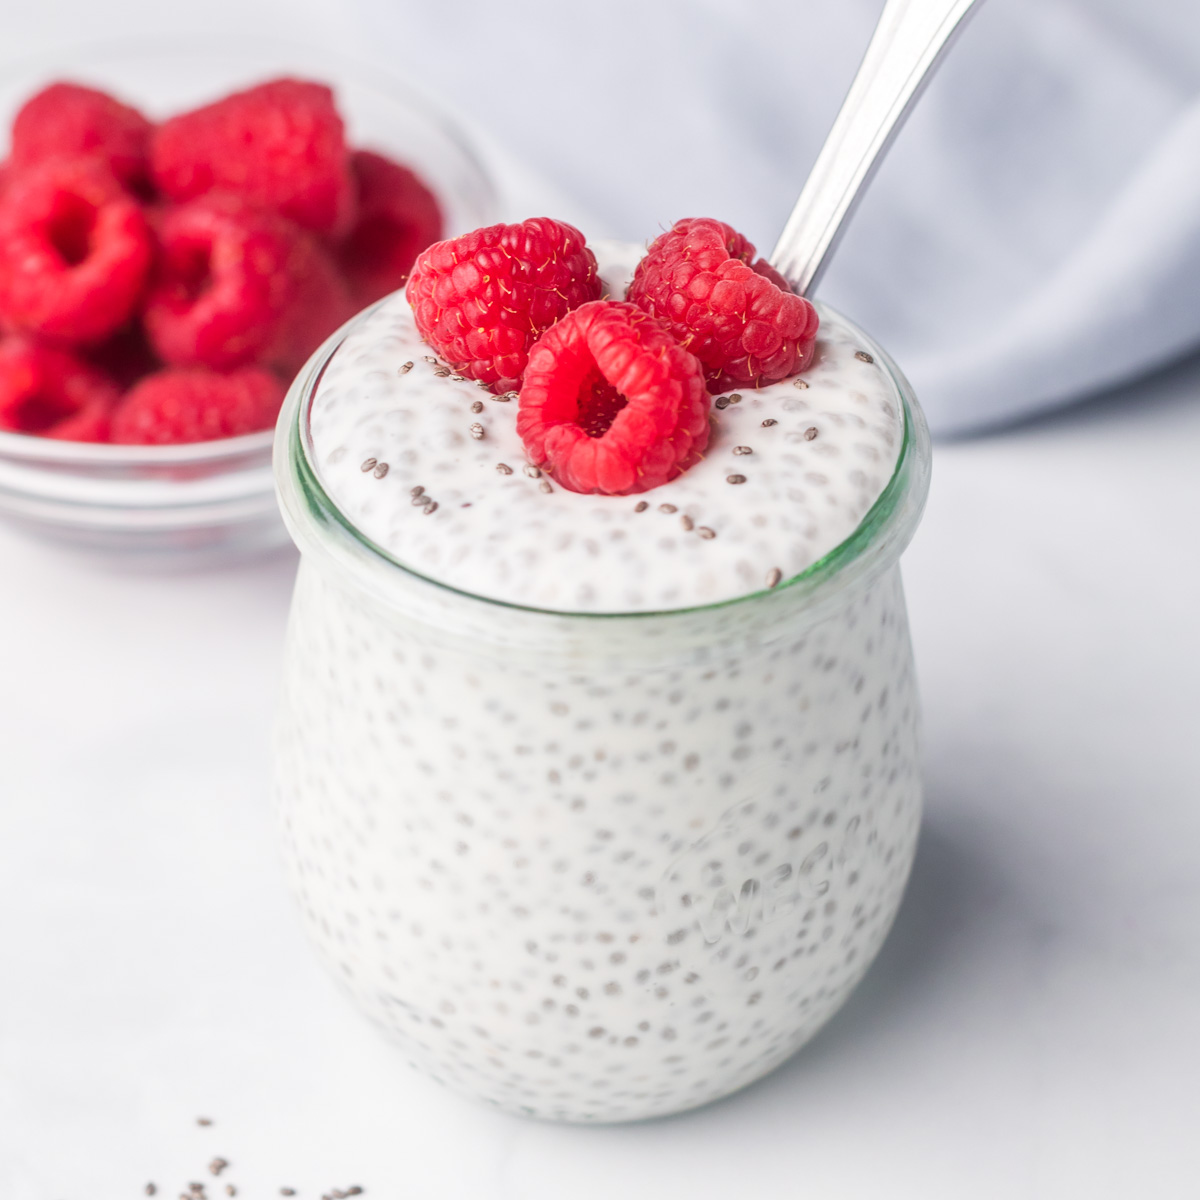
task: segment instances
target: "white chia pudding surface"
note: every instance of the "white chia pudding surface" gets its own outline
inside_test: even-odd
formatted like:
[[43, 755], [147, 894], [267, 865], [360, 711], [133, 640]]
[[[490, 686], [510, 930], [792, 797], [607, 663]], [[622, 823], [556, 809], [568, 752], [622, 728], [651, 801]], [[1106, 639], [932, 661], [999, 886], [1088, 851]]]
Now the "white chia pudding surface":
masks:
[[[814, 364], [794, 380], [715, 397], [712, 434], [704, 459], [673, 481], [643, 494], [614, 497], [571, 493], [528, 464], [516, 428], [517, 406], [452, 373], [420, 338], [404, 293], [396, 293], [353, 330], [328, 364], [311, 405], [310, 424], [313, 465], [328, 495], [354, 526], [403, 565], [431, 579], [488, 598], [542, 609], [602, 613], [659, 611], [707, 604], [744, 596], [800, 573], [849, 537], [893, 475], [902, 437], [902, 419], [895, 384], [843, 318], [824, 309]], [[622, 297], [639, 252], [633, 247], [602, 242], [595, 247], [608, 294]]]

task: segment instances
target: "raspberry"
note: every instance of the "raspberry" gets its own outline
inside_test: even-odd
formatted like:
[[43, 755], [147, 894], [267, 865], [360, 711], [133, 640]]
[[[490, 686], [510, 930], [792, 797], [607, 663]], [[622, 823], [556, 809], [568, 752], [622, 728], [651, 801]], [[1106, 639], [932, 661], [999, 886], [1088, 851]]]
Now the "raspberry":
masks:
[[114, 411], [111, 426], [112, 442], [141, 444], [167, 444], [215, 440], [270, 428], [278, 414], [285, 390], [278, 378], [263, 369], [250, 366], [224, 375], [205, 368], [168, 368], [150, 375], [130, 391]]
[[68, 352], [42, 345], [21, 337], [12, 337], [0, 344], [0, 430], [46, 436], [63, 440], [104, 441], [108, 438], [109, 416], [119, 397], [118, 387], [101, 372]]
[[90, 161], [60, 159], [12, 176], [0, 198], [0, 315], [11, 327], [70, 343], [98, 342], [125, 322], [141, 298], [152, 257], [152, 236], [140, 208], [106, 169]]
[[573, 491], [624, 494], [646, 491], [674, 478], [700, 458], [709, 438], [709, 402], [700, 361], [678, 344], [664, 326], [630, 303], [598, 300], [581, 306], [544, 332], [531, 349], [520, 394], [517, 427], [531, 461], [550, 470], [561, 485]]
[[224, 370], [256, 362], [292, 371], [351, 313], [351, 303], [344, 283], [327, 251], [309, 234], [275, 213], [255, 209], [233, 195], [214, 193], [163, 213], [159, 228], [161, 250], [157, 272], [145, 308], [144, 321], [152, 345], [164, 361], [174, 365], [203, 365]]
[[488, 383], [496, 393], [518, 388], [530, 347], [544, 331], [578, 305], [600, 297], [601, 285], [594, 258], [579, 230], [548, 218], [532, 218], [519, 224], [490, 226], [431, 246], [419, 256], [406, 289], [419, 332], [442, 357], [461, 374]]
[[727, 225], [712, 219], [683, 219], [653, 242], [637, 267], [627, 299], [668, 324], [674, 334], [703, 364], [710, 392], [736, 387], [758, 387], [784, 379], [804, 369], [811, 362], [818, 325], [817, 312], [807, 300], [791, 293], [782, 277], [762, 259], [754, 261], [754, 246]]
[[357, 187], [357, 221], [338, 249], [338, 262], [350, 285], [356, 304], [362, 307], [403, 286], [418, 254], [442, 236], [442, 216], [436, 197], [412, 171], [402, 165], [370, 151], [356, 151], [350, 161]]
[[153, 126], [139, 112], [101, 91], [73, 83], [59, 82], [50, 85], [29, 99], [17, 114], [12, 127], [12, 163], [18, 170], [33, 167], [50, 158], [67, 157], [86, 157], [98, 159], [123, 184], [136, 186], [144, 183], [147, 177], [149, 144]]
[[154, 136], [151, 153], [154, 182], [172, 201], [187, 201], [216, 188], [233, 191], [257, 206], [273, 209], [316, 233], [339, 235], [349, 228], [353, 220], [354, 189], [342, 122], [329, 87], [287, 78], [265, 83], [164, 122]]
[[350, 162], [358, 192], [358, 218], [337, 251], [337, 262], [349, 284], [356, 305], [366, 306], [402, 286], [419, 253], [442, 236], [442, 212], [435, 196], [415, 174], [401, 164], [367, 150], [356, 150]]

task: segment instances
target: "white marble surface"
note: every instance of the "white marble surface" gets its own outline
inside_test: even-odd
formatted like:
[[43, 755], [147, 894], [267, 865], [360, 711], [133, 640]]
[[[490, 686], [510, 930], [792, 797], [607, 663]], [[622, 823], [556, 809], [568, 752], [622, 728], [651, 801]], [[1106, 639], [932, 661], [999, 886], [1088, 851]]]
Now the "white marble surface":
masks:
[[517, 1200], [769, 1196], [849, 1200], [1054, 1200], [1191, 1196], [1200, 1170], [1200, 932], [1200, 686], [1200, 564], [1194, 525], [1200, 502], [1200, 362], [1054, 419], [979, 441], [938, 447], [929, 513], [905, 564], [927, 723], [928, 812], [914, 879], [892, 939], [859, 993], [812, 1046], [756, 1088], [703, 1112], [634, 1128], [580, 1129], [541, 1126], [495, 1115], [414, 1076], [342, 1000], [302, 943], [273, 854], [267, 747], [293, 559], [186, 577], [123, 576], [0, 532], [0, 1197], [4, 1200], [120, 1200], [153, 1179], [171, 1200], [220, 1153], [243, 1197], [268, 1197], [290, 1184], [305, 1198], [357, 1182], [373, 1197]]

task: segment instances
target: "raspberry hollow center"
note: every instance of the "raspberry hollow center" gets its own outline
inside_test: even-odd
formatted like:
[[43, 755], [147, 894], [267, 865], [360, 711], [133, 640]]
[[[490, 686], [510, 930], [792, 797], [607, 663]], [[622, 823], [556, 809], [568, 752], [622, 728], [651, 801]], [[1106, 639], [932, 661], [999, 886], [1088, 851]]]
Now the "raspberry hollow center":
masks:
[[92, 238], [96, 217], [96, 207], [79, 196], [65, 196], [59, 203], [50, 217], [46, 231], [50, 243], [67, 267], [77, 266], [88, 258], [92, 249]]
[[178, 247], [170, 262], [171, 275], [182, 296], [188, 304], [194, 304], [212, 287], [211, 245], [204, 241], [197, 240]]
[[617, 415], [628, 403], [627, 398], [605, 378], [598, 368], [593, 367], [581, 383], [577, 399], [578, 411], [577, 423], [590, 438], [601, 438], [607, 433]]

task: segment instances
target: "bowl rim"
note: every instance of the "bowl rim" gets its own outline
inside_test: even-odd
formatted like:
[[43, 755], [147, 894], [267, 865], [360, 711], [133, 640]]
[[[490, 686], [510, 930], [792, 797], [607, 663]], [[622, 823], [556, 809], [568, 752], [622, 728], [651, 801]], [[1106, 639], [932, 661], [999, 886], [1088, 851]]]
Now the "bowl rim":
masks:
[[199, 463], [263, 452], [271, 446], [274, 427], [228, 438], [184, 443], [160, 444], [135, 444], [71, 441], [29, 434], [0, 431], [0, 459], [63, 466], [116, 467], [122, 466], [175, 465]]

